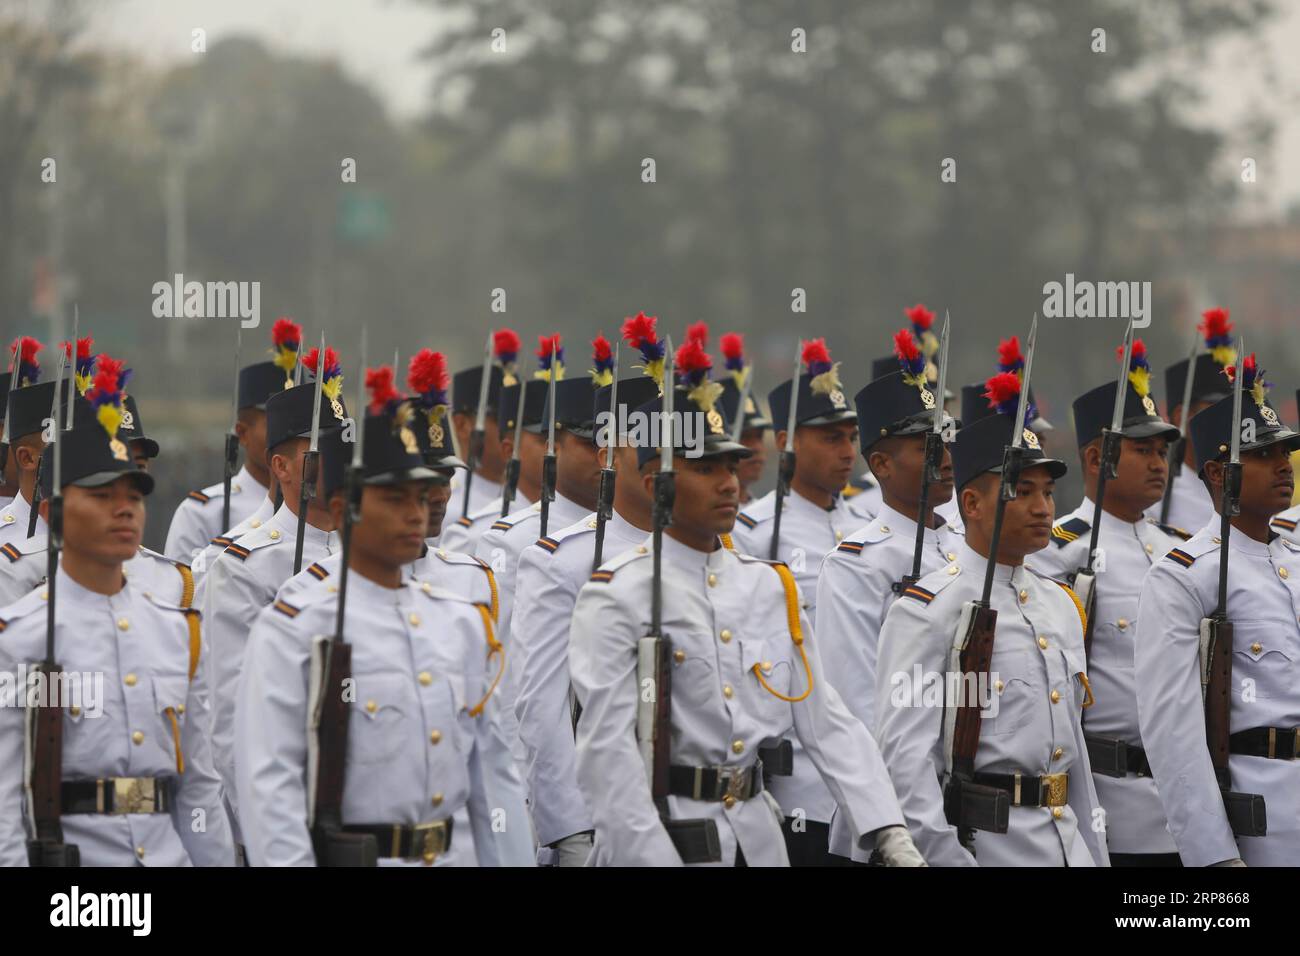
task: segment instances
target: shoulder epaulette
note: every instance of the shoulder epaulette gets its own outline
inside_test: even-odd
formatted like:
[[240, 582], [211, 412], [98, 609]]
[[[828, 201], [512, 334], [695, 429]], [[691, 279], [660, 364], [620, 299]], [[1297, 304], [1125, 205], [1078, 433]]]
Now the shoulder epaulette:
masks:
[[1156, 521], [1152, 522], [1162, 531], [1167, 534], [1178, 538], [1185, 541], [1192, 537], [1192, 533], [1173, 525], [1163, 523]]
[[737, 520], [748, 529], [753, 529], [758, 523], [755, 519], [743, 512], [737, 512]]
[[1185, 551], [1176, 548], [1171, 550], [1166, 554], [1166, 558], [1186, 568], [1191, 566], [1196, 559], [1195, 557]]
[[[1274, 527], [1286, 531], [1294, 531], [1297, 527], [1297, 521], [1285, 518], [1279, 515], [1272, 517], [1270, 524]], [[1167, 527], [1162, 525], [1161, 527]]]
[[495, 522], [491, 525], [491, 530], [498, 530], [507, 531], [512, 528], [512, 524], [504, 519], [502, 519]]
[[553, 554], [560, 547], [560, 541], [548, 536], [537, 539], [536, 544], [548, 552]]
[[854, 555], [859, 555], [864, 547], [864, 542], [860, 541], [845, 540], [837, 547], [837, 551]]
[[1051, 540], [1058, 547], [1062, 547], [1075, 540], [1082, 534], [1090, 529], [1090, 523], [1081, 517], [1075, 517], [1052, 527], [1051, 532]]
[[473, 521], [467, 516], [463, 516], [457, 519], [457, 524], [463, 527], [472, 527]]
[[636, 548], [619, 554], [611, 558], [591, 575], [589, 580], [606, 583], [612, 580], [615, 573], [624, 566], [638, 559], [649, 556], [651, 550], [645, 546], [639, 546]]
[[935, 593], [917, 584], [912, 584], [902, 590], [901, 596], [905, 597], [909, 597], [919, 601], [923, 604], [927, 605], [933, 601]]
[[742, 563], [759, 563], [773, 566], [782, 565], [786, 565], [785, 561], [778, 559], [771, 559], [738, 551], [731, 553]]
[[223, 553], [232, 555], [242, 561], [246, 559], [252, 550], [237, 543], [232, 542], [224, 549]]
[[23, 555], [11, 541], [0, 548], [0, 553], [7, 557], [11, 563], [17, 562]]
[[218, 536], [211, 539], [210, 544], [218, 546], [223, 549], [234, 543], [234, 539], [226, 536]]
[[308, 566], [307, 571], [318, 580], [322, 580], [329, 576], [330, 572], [317, 561]]
[[300, 613], [300, 609], [283, 600], [276, 600], [272, 606], [278, 612], [292, 619], [296, 617]]
[[192, 500], [202, 503], [206, 503], [211, 500], [211, 495], [204, 492], [195, 490], [197, 491], [190, 491], [187, 497]]

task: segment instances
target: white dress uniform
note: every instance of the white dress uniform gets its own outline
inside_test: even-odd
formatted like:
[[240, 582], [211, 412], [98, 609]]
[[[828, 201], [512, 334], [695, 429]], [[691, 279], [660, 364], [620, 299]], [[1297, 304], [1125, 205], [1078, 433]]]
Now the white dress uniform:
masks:
[[958, 535], [964, 535], [964, 522], [961, 516], [958, 501], [958, 497], [955, 492], [953, 497], [947, 502], [934, 508], [934, 513], [943, 518], [949, 530]]
[[[1168, 524], [1173, 526], [1191, 531], [1204, 527], [1216, 514], [1213, 503], [1203, 481], [1197, 476], [1195, 466], [1184, 465], [1182, 471], [1174, 480], [1171, 495]], [[1144, 513], [1159, 522], [1163, 503], [1157, 502]]]
[[[28, 526], [32, 509], [31, 502], [20, 493], [5, 507], [0, 512], [0, 545], [25, 539], [28, 533]], [[45, 520], [38, 515], [35, 524], [35, 535], [44, 536], [48, 530]]]
[[1300, 533], [1296, 530], [1300, 522], [1300, 505], [1274, 515], [1270, 522], [1270, 527], [1273, 532], [1296, 544], [1300, 544]]
[[[1142, 747], [1138, 716], [1134, 659], [1139, 618], [1138, 603], [1143, 581], [1149, 569], [1185, 538], [1147, 518], [1131, 524], [1103, 511], [1098, 547], [1104, 554], [1104, 570], [1098, 567], [1092, 643], [1087, 670], [1096, 703], [1084, 713], [1083, 722], [1087, 735], [1121, 740], [1133, 747]], [[1129, 854], [1161, 854], [1178, 852], [1169, 830], [1155, 783], [1147, 772], [1119, 777], [1103, 774], [1094, 767], [1094, 782], [1101, 805], [1105, 809], [1109, 852]], [[1095, 504], [1085, 496], [1080, 506], [1064, 516], [1054, 525], [1050, 546], [1025, 559], [1031, 568], [1062, 583], [1087, 560]]]
[[[233, 756], [235, 692], [241, 672], [246, 641], [259, 612], [274, 602], [277, 589], [293, 575], [297, 519], [285, 503], [271, 518], [230, 545], [218, 556], [198, 585], [197, 604], [202, 608], [212, 654], [216, 693], [213, 743], [216, 765], [223, 780], [232, 812], [236, 812]], [[303, 568], [339, 550], [338, 535], [305, 524]]]
[[[157, 598], [165, 604], [188, 608], [193, 605], [195, 586], [189, 568], [181, 562], [176, 562], [141, 546], [137, 554], [123, 564], [123, 575], [138, 589]], [[40, 585], [46, 580], [47, 560], [47, 536], [42, 534], [0, 546], [0, 555], [8, 560], [0, 563], [0, 605], [11, 603]]]
[[[496, 578], [500, 605], [497, 637], [507, 650], [507, 671], [498, 692], [501, 702], [503, 728], [523, 774], [525, 758], [523, 747], [519, 740], [517, 719], [515, 711], [520, 677], [521, 656], [512, 647], [512, 613], [514, 605], [516, 575], [520, 553], [541, 536], [540, 525], [541, 503], [526, 506], [492, 523], [479, 539], [475, 552], [476, 556], [490, 566]], [[548, 530], [562, 529], [589, 515], [588, 511], [557, 492], [549, 507]]]
[[883, 503], [883, 497], [878, 481], [869, 470], [852, 481], [842, 494], [849, 511], [861, 519], [860, 523], [869, 521], [875, 517]]
[[[207, 546], [211, 539], [221, 534], [225, 529], [221, 527], [224, 495], [224, 481], [198, 491], [193, 491], [176, 507], [168, 531], [164, 552], [168, 557], [189, 563]], [[268, 489], [254, 478], [244, 466], [231, 478], [230, 517], [232, 524], [238, 524], [256, 510], [262, 500], [267, 500]]]
[[[539, 844], [546, 847], [568, 836], [593, 829], [592, 817], [577, 782], [575, 737], [570, 704], [569, 646], [574, 607], [581, 587], [591, 578], [597, 518], [592, 514], [522, 550], [516, 579], [513, 647], [521, 675], [516, 706], [519, 734], [526, 756], [525, 769], [532, 815]], [[646, 532], [633, 526], [615, 510], [606, 525], [602, 556], [612, 558], [645, 542]]]
[[[863, 517], [851, 511], [844, 498], [837, 496], [830, 510], [820, 507], [792, 489], [783, 506], [778, 558], [789, 566], [799, 586], [810, 621], [816, 618], [817, 582], [823, 559], [850, 533], [863, 525]], [[800, 743], [793, 740], [793, 775], [771, 778], [772, 793], [788, 816], [801, 809], [807, 820], [829, 824], [835, 809], [835, 803], [815, 767], [800, 751]], [[768, 558], [775, 511], [775, 494], [774, 490], [739, 513], [732, 536], [738, 551], [764, 559]]]
[[[494, 575], [484, 563], [473, 557], [431, 547], [425, 555], [405, 567], [404, 578], [427, 583], [462, 596], [466, 600], [487, 605], [491, 609], [495, 622], [498, 612], [498, 601]], [[337, 551], [307, 566], [297, 575], [290, 577], [276, 592], [275, 599], [293, 604], [306, 603], [309, 599], [301, 595], [319, 589], [336, 594], [338, 573], [342, 562], [342, 551]]]
[[877, 676], [877, 739], [918, 849], [931, 866], [1078, 866], [1109, 865], [1104, 835], [1094, 828], [1102, 819], [1086, 753], [1080, 719], [1086, 696], [1082, 623], [1076, 603], [1060, 585], [1023, 567], [996, 566], [990, 604], [999, 613], [990, 675], [989, 712], [982, 719], [975, 773], [1042, 775], [1068, 773], [1068, 803], [1054, 808], [1011, 805], [1007, 833], [975, 832], [975, 857], [958, 842], [957, 830], [944, 817], [942, 778], [944, 771], [942, 693], [927, 697], [924, 683], [933, 682], [942, 690], [954, 635], [965, 601], [979, 599], [987, 561], [963, 541], [957, 549], [957, 561], [924, 577], [889, 609], [881, 634]]
[[500, 516], [501, 503], [499, 498], [494, 502], [490, 502], [467, 516], [461, 516], [453, 520], [448, 516], [444, 520], [438, 542], [440, 546], [450, 551], [474, 555], [479, 541], [483, 534]]
[[[493, 504], [496, 504], [498, 516], [504, 488], [502, 483], [487, 479], [479, 474], [475, 474], [470, 489], [469, 507], [468, 513], [472, 515]], [[450, 486], [451, 494], [444, 519], [444, 529], [467, 513], [463, 510], [465, 477], [463, 472], [458, 470], [451, 480]]]
[[[434, 862], [446, 865], [528, 866], [533, 864], [533, 846], [522, 786], [501, 731], [496, 693], [488, 696], [498, 672], [498, 655], [487, 656], [488, 625], [480, 606], [426, 583], [406, 582], [392, 590], [355, 574], [349, 574], [346, 631], [350, 634], [356, 697], [351, 705], [342, 811], [345, 824], [417, 824], [468, 818], [469, 828], [453, 827], [450, 853]], [[249, 638], [248, 660], [238, 689], [236, 763], [244, 839], [253, 865], [312, 865], [315, 861], [305, 815], [310, 655], [313, 637], [334, 633], [338, 597], [321, 589], [304, 595], [310, 602], [300, 608], [281, 601], [261, 612]], [[401, 865], [401, 859], [381, 858], [382, 865]]]
[[[1240, 856], [1249, 865], [1296, 866], [1300, 858], [1300, 761], [1234, 754], [1229, 759], [1232, 790], [1263, 795], [1267, 819], [1267, 836], [1234, 838], [1226, 818], [1206, 742], [1200, 685], [1198, 652], [1200, 620], [1216, 608], [1219, 562], [1219, 520], [1218, 515], [1188, 541], [1171, 550], [1148, 574], [1141, 593], [1135, 666], [1142, 737], [1172, 832], [1185, 866], [1203, 866]], [[1233, 734], [1256, 727], [1300, 727], [1300, 681], [1296, 661], [1300, 659], [1300, 546], [1279, 537], [1265, 545], [1233, 529], [1230, 536], [1227, 615], [1234, 625], [1230, 729]], [[1278, 734], [1278, 752], [1290, 755], [1290, 740]]]
[[252, 513], [229, 530], [213, 538], [195, 557], [190, 566], [196, 580], [200, 579], [218, 555], [241, 536], [260, 527], [264, 523], [271, 518], [275, 511], [274, 501], [268, 496], [263, 499]]
[[[64, 672], [103, 675], [101, 711], [97, 716], [85, 707], [69, 706], [64, 717], [63, 776], [65, 784], [117, 778], [148, 778], [168, 791], [168, 812], [107, 814], [87, 813], [64, 814], [62, 822], [65, 841], [79, 846], [82, 866], [160, 865], [234, 865], [235, 853], [210, 749], [210, 672], [207, 650], [202, 644], [197, 614], [164, 604], [127, 581], [118, 593], [104, 596], [81, 587], [60, 570], [57, 582], [56, 657]], [[27, 865], [22, 789], [25, 711], [6, 705], [0, 714], [0, 866]], [[0, 611], [0, 671], [15, 673], [19, 666], [41, 660], [45, 655], [47, 593], [40, 589]]]
[[[671, 763], [681, 766], [743, 768], [754, 764], [762, 741], [794, 732], [808, 761], [818, 768], [856, 839], [903, 820], [875, 743], [828, 682], [806, 612], [790, 607], [774, 564], [720, 547], [707, 555], [663, 536], [663, 631], [673, 642]], [[648, 631], [652, 577], [651, 540], [606, 563], [579, 594], [570, 635], [570, 668], [575, 691], [583, 708], [578, 727], [577, 777], [595, 822], [593, 861], [596, 865], [681, 865], [681, 859], [659, 821], [634, 733], [639, 692], [636, 679], [637, 643]], [[718, 826], [723, 865], [734, 865], [738, 846], [751, 866], [788, 865], [780, 806], [768, 792], [730, 804], [672, 796], [667, 801], [673, 819], [712, 818]], [[808, 677], [791, 632], [791, 614], [797, 615], [813, 683], [811, 693], [799, 703], [785, 702], [761, 686], [753, 668], [758, 667], [770, 688], [796, 698], [806, 690]]]

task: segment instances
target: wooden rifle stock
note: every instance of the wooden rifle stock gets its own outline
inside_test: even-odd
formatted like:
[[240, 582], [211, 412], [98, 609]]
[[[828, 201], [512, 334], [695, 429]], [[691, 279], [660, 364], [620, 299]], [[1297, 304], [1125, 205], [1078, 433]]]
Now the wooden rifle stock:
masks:
[[[615, 471], [611, 468], [603, 468], [600, 473], [597, 508], [597, 520], [592, 569], [593, 573], [599, 568], [603, 560], [603, 549], [606, 523], [612, 518], [615, 477]], [[607, 449], [611, 455], [614, 449]]]
[[509, 512], [510, 505], [515, 501], [520, 474], [520, 462], [518, 458], [513, 457], [507, 461], [505, 479], [503, 486], [502, 505], [499, 517], [505, 517]]
[[225, 435], [225, 443], [223, 473], [223, 487], [224, 495], [222, 507], [222, 518], [221, 525], [223, 534], [231, 527], [230, 518], [230, 503], [232, 479], [237, 469], [239, 449], [238, 437], [232, 432]]

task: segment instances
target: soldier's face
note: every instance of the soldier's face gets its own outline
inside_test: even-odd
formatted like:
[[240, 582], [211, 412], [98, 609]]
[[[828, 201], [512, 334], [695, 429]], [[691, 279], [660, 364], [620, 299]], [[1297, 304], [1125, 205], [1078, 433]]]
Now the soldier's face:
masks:
[[[124, 562], [132, 557], [140, 548], [145, 518], [144, 495], [131, 477], [123, 476], [112, 483], [94, 488], [68, 487], [64, 491], [63, 516], [65, 548], [83, 558], [106, 565]], [[41, 514], [48, 519], [48, 501], [42, 501]]]
[[393, 485], [365, 486], [362, 492], [361, 521], [352, 526], [352, 545], [364, 560], [389, 569], [398, 568], [417, 559], [423, 550], [429, 517], [430, 482], [422, 480], [405, 482]]
[[[1032, 466], [1022, 470], [1017, 489], [1017, 496], [1006, 503], [998, 550], [999, 561], [1019, 564], [1026, 555], [1032, 554], [1047, 546], [1055, 513], [1054, 492], [1055, 481], [1044, 466]], [[975, 550], [986, 554], [991, 542], [1001, 479], [995, 474], [984, 474], [962, 489], [962, 503], [966, 516], [967, 536]]]
[[557, 455], [557, 485], [563, 494], [575, 503], [589, 510], [594, 510], [597, 503], [600, 469], [600, 460], [596, 443], [569, 432], [557, 432], [557, 447], [563, 451]]
[[[543, 434], [522, 431], [520, 441], [520, 466], [521, 474], [529, 475], [533, 484], [539, 484], [541, 480], [542, 464], [546, 451], [546, 438]], [[557, 470], [559, 464], [557, 459]]]
[[[835, 494], [844, 488], [851, 476], [857, 454], [858, 431], [856, 422], [849, 421], [822, 425], [805, 425], [797, 427], [795, 432], [796, 474], [799, 479], [826, 493]], [[784, 430], [776, 434], [777, 447], [784, 447], [785, 434]]]
[[[1262, 448], [1241, 452], [1242, 474], [1240, 505], [1243, 514], [1265, 520], [1289, 507], [1294, 490], [1294, 475], [1286, 442], [1279, 442]], [[1207, 475], [1211, 476], [1212, 492], [1217, 510], [1222, 491], [1222, 465], [1218, 462], [1209, 462], [1206, 467]]]
[[149, 472], [149, 459], [145, 452], [145, 447], [143, 442], [137, 440], [130, 443], [133, 463], [139, 471]]
[[482, 467], [484, 471], [490, 474], [498, 474], [505, 467], [506, 459], [502, 453], [502, 446], [497, 421], [494, 415], [485, 415], [484, 444]]
[[1129, 504], [1135, 511], [1144, 511], [1162, 498], [1168, 475], [1167, 451], [1169, 442], [1164, 438], [1151, 437], [1139, 439], [1123, 438], [1116, 479], [1108, 479], [1106, 494], [1108, 501], [1113, 489], [1117, 498]]
[[[738, 458], [732, 455], [693, 459], [678, 456], [673, 460], [676, 472], [673, 520], [675, 525], [710, 537], [730, 532], [734, 525], [739, 506]], [[646, 488], [652, 493], [654, 477], [650, 474]]]
[[439, 474], [438, 478], [430, 482], [428, 495], [429, 507], [426, 536], [430, 538], [436, 537], [440, 534], [451, 492], [450, 484], [451, 472], [447, 471]]
[[[925, 435], [920, 435], [886, 437], [872, 446], [869, 462], [873, 474], [890, 496], [909, 506], [918, 507], [925, 473]], [[953, 493], [953, 472], [950, 454], [946, 442], [942, 447], [940, 466], [941, 481], [930, 485], [928, 504], [932, 507], [949, 502]]]
[[240, 409], [235, 427], [236, 435], [245, 452], [245, 461], [260, 465], [266, 461], [266, 413], [256, 408]]
[[740, 461], [738, 465], [738, 477], [741, 487], [747, 488], [757, 481], [761, 476], [767, 460], [767, 453], [764, 430], [758, 429], [749, 429], [742, 432], [740, 442], [754, 453], [751, 457]]

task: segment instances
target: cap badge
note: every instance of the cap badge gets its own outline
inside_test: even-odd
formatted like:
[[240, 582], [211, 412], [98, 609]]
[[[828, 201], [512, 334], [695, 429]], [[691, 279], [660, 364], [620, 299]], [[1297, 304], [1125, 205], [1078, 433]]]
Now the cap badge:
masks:
[[1268, 404], [1259, 404], [1257, 406], [1261, 415], [1264, 419], [1266, 423], [1272, 426], [1277, 426], [1279, 423], [1279, 419], [1275, 411]]
[[[130, 430], [134, 430], [135, 425], [135, 421], [133, 413], [123, 405], [123, 412], [122, 416], [121, 427]], [[123, 399], [125, 400], [125, 393], [123, 393]]]
[[436, 448], [440, 448], [443, 444], [445, 435], [443, 427], [440, 421], [434, 421], [429, 425], [428, 432], [428, 436], [432, 445]]
[[919, 390], [920, 399], [923, 405], [926, 409], [934, 409], [936, 406], [936, 400], [934, 394], [927, 388], [923, 386]]
[[836, 409], [843, 409], [847, 407], [847, 403], [843, 392], [838, 389], [834, 389], [829, 393], [828, 397]]
[[1142, 406], [1149, 416], [1157, 416], [1157, 410], [1154, 402], [1150, 395], [1144, 395], [1142, 398]]
[[341, 401], [337, 398], [330, 399], [331, 408], [336, 419], [342, 422], [344, 419], [344, 409]]
[[721, 434], [724, 432], [722, 415], [715, 409], [710, 409], [706, 417], [710, 430], [710, 434]]
[[1027, 448], [1039, 450], [1041, 448], [1038, 436], [1033, 431], [1025, 427], [1022, 433], [1022, 438]]
[[114, 458], [120, 461], [130, 461], [126, 445], [119, 439], [115, 438], [110, 441], [109, 446]]

